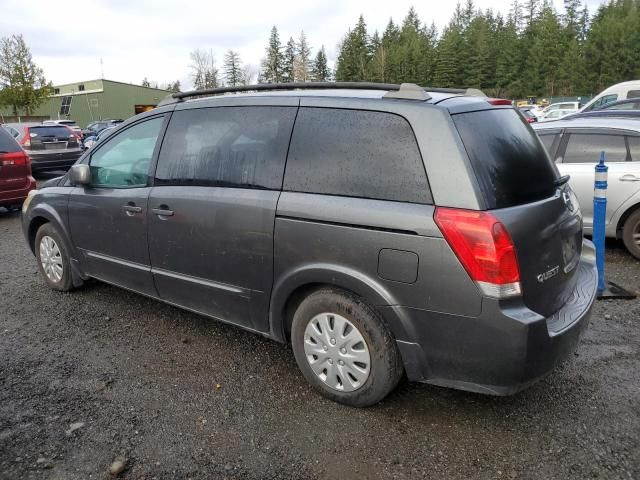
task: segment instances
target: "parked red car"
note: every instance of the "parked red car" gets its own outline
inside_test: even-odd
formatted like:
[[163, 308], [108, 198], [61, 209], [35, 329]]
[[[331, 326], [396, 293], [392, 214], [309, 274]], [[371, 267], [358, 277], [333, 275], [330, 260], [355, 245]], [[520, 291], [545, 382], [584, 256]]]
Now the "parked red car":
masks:
[[30, 159], [22, 148], [9, 132], [0, 125], [0, 207], [12, 208], [16, 208], [20, 207], [30, 191], [36, 189], [36, 182], [32, 175]]

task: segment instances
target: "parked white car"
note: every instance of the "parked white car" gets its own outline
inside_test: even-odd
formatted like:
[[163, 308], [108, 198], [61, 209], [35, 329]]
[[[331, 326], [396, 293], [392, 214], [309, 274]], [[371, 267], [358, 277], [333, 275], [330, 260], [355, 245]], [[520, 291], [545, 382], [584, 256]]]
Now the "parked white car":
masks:
[[581, 109], [581, 111], [590, 111], [598, 109], [607, 104], [619, 100], [634, 98], [640, 98], [640, 80], [632, 80], [614, 85], [606, 89], [596, 96]]
[[574, 109], [554, 109], [545, 113], [544, 111], [538, 119], [539, 122], [545, 122], [560, 119], [570, 114], [578, 112], [578, 108]]
[[542, 115], [543, 107], [539, 105], [535, 104], [528, 104], [526, 105], [522, 105], [518, 108], [521, 110], [527, 110], [531, 112], [536, 118], [538, 118]]
[[570, 176], [569, 182], [577, 197], [583, 216], [585, 233], [592, 234], [593, 212], [594, 168], [600, 157], [601, 152], [605, 151], [606, 163], [609, 168], [606, 219], [606, 236], [616, 238], [621, 238], [631, 254], [640, 260], [640, 120], [605, 117], [585, 117], [553, 122], [532, 124], [552, 159], [554, 159], [561, 174]]
[[546, 115], [555, 110], [580, 110], [580, 102], [575, 102], [560, 102], [551, 104], [546, 107], [542, 110], [542, 115]]

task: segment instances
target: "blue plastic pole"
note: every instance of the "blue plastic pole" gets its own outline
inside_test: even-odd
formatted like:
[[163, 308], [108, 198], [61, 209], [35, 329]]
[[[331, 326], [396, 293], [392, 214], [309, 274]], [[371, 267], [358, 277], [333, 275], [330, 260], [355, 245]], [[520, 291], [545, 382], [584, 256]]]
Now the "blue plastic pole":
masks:
[[601, 152], [599, 163], [595, 167], [594, 193], [593, 214], [593, 240], [596, 250], [596, 263], [598, 275], [598, 294], [601, 294], [605, 289], [605, 270], [604, 266], [605, 238], [606, 206], [607, 204], [606, 196], [608, 173], [608, 166], [605, 165], [605, 151]]

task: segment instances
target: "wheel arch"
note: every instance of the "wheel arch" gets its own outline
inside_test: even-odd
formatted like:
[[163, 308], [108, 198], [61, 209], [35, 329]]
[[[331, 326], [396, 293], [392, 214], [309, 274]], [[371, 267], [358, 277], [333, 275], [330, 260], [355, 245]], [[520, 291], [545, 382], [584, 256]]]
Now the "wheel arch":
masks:
[[89, 278], [84, 274], [79, 262], [80, 260], [77, 252], [71, 240], [69, 232], [63, 219], [59, 214], [58, 211], [49, 205], [44, 203], [36, 205], [30, 212], [28, 222], [25, 229], [25, 233], [29, 247], [35, 256], [35, 240], [38, 230], [45, 224], [49, 223], [55, 228], [62, 239], [70, 255], [70, 261], [72, 274], [72, 278], [74, 286], [80, 286], [85, 279]]
[[640, 201], [626, 208], [619, 218], [616, 227], [616, 238], [622, 238], [622, 233], [625, 223], [629, 216], [630, 216], [634, 213], [640, 209]]
[[28, 245], [33, 254], [35, 255], [35, 238], [38, 231], [44, 224], [51, 222], [49, 218], [41, 215], [38, 215], [30, 219], [27, 232], [27, 237]]
[[379, 281], [350, 268], [332, 264], [315, 264], [292, 270], [279, 278], [272, 291], [269, 315], [271, 337], [282, 342], [288, 342], [294, 313], [298, 306], [311, 292], [326, 287], [339, 289], [360, 298], [377, 312], [390, 329], [396, 339], [405, 339], [409, 334], [411, 327], [396, 308], [376, 308], [398, 305], [393, 296]]

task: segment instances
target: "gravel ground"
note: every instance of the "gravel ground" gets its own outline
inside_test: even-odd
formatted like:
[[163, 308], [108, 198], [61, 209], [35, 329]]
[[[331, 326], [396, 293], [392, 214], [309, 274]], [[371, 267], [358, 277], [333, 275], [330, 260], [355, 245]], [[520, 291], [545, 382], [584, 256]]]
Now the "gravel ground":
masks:
[[[110, 479], [109, 467], [119, 456], [125, 464], [120, 478], [136, 479], [239, 478], [246, 479], [301, 478], [346, 479], [350, 478], [623, 479], [640, 478], [640, 300], [597, 302], [592, 322], [574, 357], [546, 379], [514, 397], [496, 398], [405, 382], [379, 406], [360, 410], [337, 405], [316, 395], [301, 377], [289, 347], [98, 282], [69, 295], [49, 290], [38, 276], [35, 261], [23, 240], [18, 214], [0, 214], [0, 479]], [[640, 264], [626, 253], [617, 242], [607, 245], [608, 278], [636, 291], [640, 290]]]

